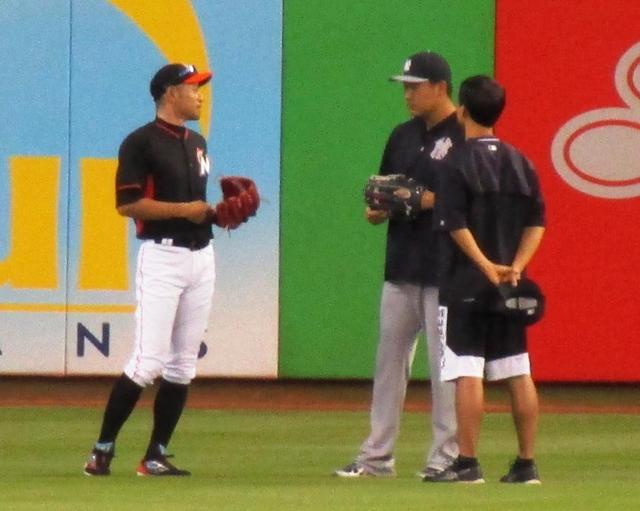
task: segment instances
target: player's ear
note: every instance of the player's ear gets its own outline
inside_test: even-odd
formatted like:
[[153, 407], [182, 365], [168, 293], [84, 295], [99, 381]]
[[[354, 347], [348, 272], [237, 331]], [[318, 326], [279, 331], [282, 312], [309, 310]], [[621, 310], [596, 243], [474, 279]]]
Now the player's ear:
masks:
[[167, 85], [166, 91], [163, 97], [165, 101], [165, 102], [169, 102], [173, 100], [175, 97], [177, 93], [177, 87], [173, 85], [169, 85], [168, 87]]
[[444, 97], [449, 97], [449, 94], [448, 85], [446, 81], [440, 81], [436, 83], [436, 84], [438, 92], [438, 95]]

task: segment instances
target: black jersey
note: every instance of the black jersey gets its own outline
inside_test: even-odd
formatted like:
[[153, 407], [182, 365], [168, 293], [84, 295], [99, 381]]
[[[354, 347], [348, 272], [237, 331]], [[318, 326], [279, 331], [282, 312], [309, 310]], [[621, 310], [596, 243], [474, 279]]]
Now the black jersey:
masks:
[[[398, 126], [392, 131], [384, 151], [380, 168], [380, 174], [403, 174], [414, 179], [431, 191], [435, 191], [437, 187], [437, 177], [451, 148], [464, 140], [463, 131], [453, 114], [428, 130], [423, 119], [416, 117]], [[411, 221], [397, 220], [389, 220], [386, 250], [385, 280], [412, 283], [423, 285], [437, 285], [437, 238], [433, 226], [433, 210], [421, 211], [416, 219]]]
[[[166, 202], [188, 202], [196, 200], [206, 201], [206, 186], [209, 169], [206, 141], [201, 135], [182, 126], [175, 126], [157, 118], [153, 121], [139, 128], [126, 137], [120, 147], [118, 166], [116, 177], [116, 206], [131, 204], [143, 197]], [[177, 240], [202, 242], [212, 238], [211, 225], [199, 225], [182, 218], [174, 218], [163, 220], [136, 220], [137, 237], [141, 239], [152, 239], [171, 238]]]
[[510, 265], [515, 257], [524, 229], [530, 226], [545, 226], [545, 210], [537, 176], [532, 164], [518, 150], [494, 137], [470, 139], [455, 150], [448, 162], [449, 167], [442, 173], [436, 202], [435, 215], [436, 228], [445, 232], [440, 243], [440, 301], [445, 305], [489, 295], [493, 286], [471, 260], [457, 246], [447, 232], [465, 228], [469, 229], [483, 253], [494, 263]]

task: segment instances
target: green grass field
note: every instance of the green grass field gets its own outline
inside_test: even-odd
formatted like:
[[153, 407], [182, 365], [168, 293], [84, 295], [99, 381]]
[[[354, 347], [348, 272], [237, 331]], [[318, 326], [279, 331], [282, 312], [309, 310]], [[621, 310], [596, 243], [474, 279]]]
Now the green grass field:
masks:
[[0, 408], [0, 511], [63, 510], [132, 510], [136, 509], [197, 510], [407, 510], [446, 509], [485, 510], [619, 510], [640, 509], [640, 479], [637, 468], [640, 457], [640, 417], [633, 415], [545, 415], [541, 417], [538, 462], [544, 484], [538, 487], [501, 484], [497, 482], [514, 453], [514, 436], [509, 414], [488, 414], [483, 425], [480, 456], [487, 484], [474, 486], [422, 483], [414, 474], [423, 464], [427, 419], [420, 413], [405, 413], [397, 453], [398, 478], [345, 480], [331, 476], [332, 470], [352, 459], [367, 428], [368, 414], [361, 412], [267, 412], [187, 410], [170, 448], [177, 453], [176, 464], [194, 471], [190, 478], [139, 478], [134, 470], [146, 444], [151, 417], [149, 409], [136, 410], [121, 434], [110, 478], [91, 478], [83, 475], [81, 468], [96, 433], [102, 410], [87, 408]]

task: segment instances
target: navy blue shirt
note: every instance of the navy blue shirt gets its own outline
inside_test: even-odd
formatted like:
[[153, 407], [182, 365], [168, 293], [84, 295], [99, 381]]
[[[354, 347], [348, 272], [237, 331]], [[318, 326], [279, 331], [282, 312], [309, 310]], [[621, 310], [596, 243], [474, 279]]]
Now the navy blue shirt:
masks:
[[[380, 168], [380, 174], [403, 174], [414, 179], [429, 190], [434, 192], [437, 188], [438, 176], [452, 147], [464, 141], [463, 129], [457, 122], [454, 113], [428, 130], [423, 119], [416, 117], [397, 126], [392, 132], [385, 147]], [[385, 281], [403, 282], [429, 286], [437, 286], [437, 237], [433, 227], [433, 210], [421, 211], [416, 219], [410, 221], [389, 219], [386, 252]]]
[[513, 262], [525, 227], [545, 226], [545, 208], [537, 175], [531, 162], [515, 148], [493, 137], [471, 139], [456, 148], [448, 162], [448, 168], [442, 173], [435, 208], [436, 229], [444, 231], [440, 246], [440, 302], [446, 305], [484, 296], [490, 296], [493, 286], [466, 254], [456, 245], [448, 232], [466, 228], [470, 230], [480, 249], [491, 262], [508, 265]]
[[[120, 146], [116, 179], [116, 205], [120, 206], [132, 203], [142, 198], [148, 198], [165, 202], [189, 202], [197, 200], [206, 201], [206, 187], [209, 170], [206, 141], [201, 135], [183, 126], [176, 126], [157, 118], [153, 121], [139, 128], [127, 136]], [[173, 218], [164, 220], [136, 220], [137, 237], [141, 239], [154, 239], [169, 238], [180, 240], [202, 242], [212, 238], [211, 224], [196, 224], [183, 218]]]

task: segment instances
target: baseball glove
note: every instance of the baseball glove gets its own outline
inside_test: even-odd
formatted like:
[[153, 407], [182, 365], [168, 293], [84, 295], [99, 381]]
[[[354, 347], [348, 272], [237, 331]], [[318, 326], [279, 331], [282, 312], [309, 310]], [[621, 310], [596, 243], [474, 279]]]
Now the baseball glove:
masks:
[[413, 179], [401, 174], [393, 174], [389, 175], [374, 175], [370, 176], [364, 190], [364, 198], [367, 205], [374, 210], [379, 210], [387, 212], [390, 218], [411, 220], [417, 216], [421, 210], [421, 198], [425, 189], [416, 183]]
[[247, 221], [249, 217], [255, 215], [260, 203], [260, 197], [255, 183], [250, 178], [235, 176], [229, 176], [221, 178], [220, 183], [223, 194], [223, 200], [218, 203], [214, 209], [215, 214], [212, 220], [218, 226], [224, 228], [235, 229], [242, 223]]

